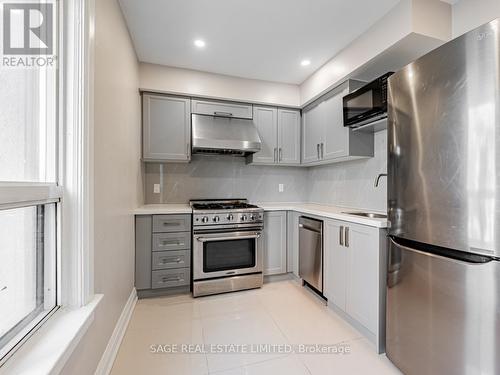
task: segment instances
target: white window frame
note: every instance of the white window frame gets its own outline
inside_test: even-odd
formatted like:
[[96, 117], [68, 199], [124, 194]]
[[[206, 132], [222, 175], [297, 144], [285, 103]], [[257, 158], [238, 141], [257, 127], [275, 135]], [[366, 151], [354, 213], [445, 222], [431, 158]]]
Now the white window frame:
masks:
[[94, 51], [95, 25], [95, 0], [64, 0], [63, 17], [68, 23], [64, 23], [61, 52], [64, 67], [62, 71], [63, 83], [61, 88], [62, 96], [65, 100], [61, 108], [60, 118], [64, 119], [64, 127], [61, 141], [64, 157], [60, 158], [60, 178], [64, 187], [62, 218], [62, 249], [61, 260], [60, 301], [63, 306], [82, 307], [91, 301], [94, 295], [93, 258], [94, 245], [93, 240], [94, 171], [93, 146]]
[[[61, 308], [41, 322], [1, 363], [0, 371], [22, 372], [27, 365], [37, 369], [37, 373], [58, 373], [92, 321], [95, 309], [103, 295], [94, 295], [93, 253], [94, 249], [93, 218], [94, 195], [93, 190], [93, 125], [95, 18], [95, 0], [58, 0], [60, 5], [60, 26], [59, 65], [60, 71], [58, 115], [58, 187], [51, 184], [11, 183], [0, 184], [0, 207], [4, 208], [25, 205], [27, 199], [34, 204], [38, 202], [59, 201], [58, 217], [57, 280], [58, 288], [57, 303]], [[44, 359], [43, 363], [37, 363], [40, 359]]]

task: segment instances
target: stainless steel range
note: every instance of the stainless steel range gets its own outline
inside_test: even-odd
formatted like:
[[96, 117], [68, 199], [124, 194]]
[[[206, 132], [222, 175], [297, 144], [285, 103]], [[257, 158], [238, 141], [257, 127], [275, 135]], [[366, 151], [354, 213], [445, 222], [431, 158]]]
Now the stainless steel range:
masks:
[[263, 244], [262, 240], [263, 222], [263, 209], [250, 204], [244, 199], [233, 199], [229, 200], [193, 200], [190, 202], [193, 212], [193, 297], [261, 287], [263, 282]]

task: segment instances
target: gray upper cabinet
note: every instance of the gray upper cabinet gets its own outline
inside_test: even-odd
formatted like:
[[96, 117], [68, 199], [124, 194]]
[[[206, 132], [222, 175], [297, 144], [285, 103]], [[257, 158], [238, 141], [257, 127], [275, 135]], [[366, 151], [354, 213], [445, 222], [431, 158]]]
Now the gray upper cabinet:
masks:
[[264, 268], [263, 273], [266, 275], [283, 274], [287, 272], [287, 211], [272, 211], [270, 212], [265, 212], [264, 217]]
[[310, 106], [304, 109], [303, 117], [302, 138], [302, 163], [308, 165], [315, 165], [374, 156], [374, 138], [373, 133], [367, 133], [357, 132], [343, 126], [343, 97], [361, 85], [356, 81], [348, 81], [321, 98]]
[[254, 106], [253, 111], [253, 119], [262, 141], [262, 150], [250, 156], [248, 160], [250, 164], [271, 165], [300, 165], [300, 110], [286, 109], [272, 107]]
[[279, 164], [292, 165], [300, 165], [300, 122], [301, 118], [299, 110], [285, 109], [280, 108], [278, 111], [278, 158]]
[[191, 112], [197, 114], [211, 115], [232, 117], [239, 118], [252, 119], [253, 112], [252, 111], [252, 105], [243, 103], [229, 102], [206, 100], [192, 99], [191, 106]]
[[261, 150], [251, 156], [253, 164], [273, 164], [277, 162], [277, 145], [278, 141], [277, 126], [277, 109], [273, 107], [268, 107], [254, 106], [253, 111], [253, 120], [261, 139]]
[[308, 164], [321, 161], [320, 147], [323, 137], [323, 113], [324, 105], [321, 101], [303, 111], [302, 142], [302, 164]]
[[346, 88], [339, 93], [325, 100], [323, 104], [324, 136], [322, 147], [322, 160], [331, 160], [343, 157], [348, 156], [349, 147], [349, 128], [343, 127], [343, 97], [349, 93], [349, 89]]
[[145, 93], [143, 97], [143, 161], [162, 161], [185, 162], [190, 161], [191, 152], [190, 151], [190, 99], [186, 98], [160, 95], [149, 94]]

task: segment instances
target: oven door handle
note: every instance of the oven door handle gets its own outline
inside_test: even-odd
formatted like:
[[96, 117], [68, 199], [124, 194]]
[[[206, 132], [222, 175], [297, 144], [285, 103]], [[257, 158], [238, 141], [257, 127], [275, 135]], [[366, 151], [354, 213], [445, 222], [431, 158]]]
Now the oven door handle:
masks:
[[218, 241], [229, 240], [250, 239], [255, 239], [259, 238], [262, 234], [257, 233], [253, 235], [241, 235], [235, 236], [215, 237], [197, 237], [197, 241], [201, 242]]

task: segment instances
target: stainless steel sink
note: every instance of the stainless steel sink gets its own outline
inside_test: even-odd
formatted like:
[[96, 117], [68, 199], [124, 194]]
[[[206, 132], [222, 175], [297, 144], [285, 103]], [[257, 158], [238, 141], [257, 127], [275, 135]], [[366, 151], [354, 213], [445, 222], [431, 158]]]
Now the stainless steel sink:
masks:
[[375, 218], [386, 219], [388, 215], [375, 213], [363, 212], [341, 212], [344, 214], [354, 215], [366, 217], [371, 218]]

